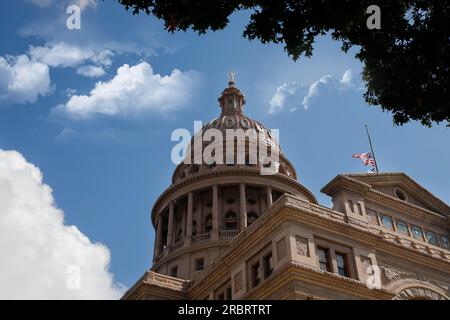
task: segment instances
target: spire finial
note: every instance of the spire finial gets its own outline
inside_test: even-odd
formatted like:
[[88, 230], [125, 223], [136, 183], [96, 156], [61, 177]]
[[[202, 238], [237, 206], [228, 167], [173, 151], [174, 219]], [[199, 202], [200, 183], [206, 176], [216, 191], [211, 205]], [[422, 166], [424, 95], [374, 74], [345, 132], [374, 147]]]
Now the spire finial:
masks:
[[235, 85], [236, 71], [230, 71], [228, 74], [228, 85], [231, 86]]

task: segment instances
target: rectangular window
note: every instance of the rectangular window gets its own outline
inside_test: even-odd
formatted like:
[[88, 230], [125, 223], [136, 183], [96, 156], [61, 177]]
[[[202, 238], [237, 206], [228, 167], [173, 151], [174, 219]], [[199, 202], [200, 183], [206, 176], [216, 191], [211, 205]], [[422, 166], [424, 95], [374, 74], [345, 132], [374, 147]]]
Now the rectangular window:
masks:
[[195, 259], [194, 268], [195, 271], [199, 271], [204, 269], [204, 258], [197, 258], [199, 259]]
[[260, 283], [261, 279], [260, 274], [260, 263], [258, 262], [251, 266], [251, 272], [252, 288], [256, 286]]
[[390, 216], [382, 215], [381, 216], [381, 221], [384, 227], [389, 229], [393, 230], [393, 225], [392, 218]]
[[221, 293], [217, 296], [217, 300], [225, 300], [225, 295], [223, 292]]
[[409, 235], [408, 226], [406, 222], [398, 220], [395, 220], [395, 222], [396, 228], [398, 232], [407, 235]]
[[273, 270], [272, 258], [272, 254], [270, 251], [270, 253], [264, 256], [263, 259], [264, 274], [264, 278], [267, 278], [272, 274]]
[[227, 287], [226, 292], [226, 298], [227, 300], [231, 300], [232, 298], [232, 291], [231, 287]]
[[348, 200], [348, 204], [351, 211], [354, 212], [353, 200], [352, 202], [352, 200]]
[[177, 277], [177, 268], [178, 270], [177, 266], [173, 266], [172, 268], [171, 266], [170, 273], [169, 275], [173, 277]]
[[317, 250], [317, 254], [319, 262], [320, 269], [324, 271], [330, 271], [329, 254], [328, 249], [322, 248], [323, 247], [318, 247]]
[[442, 236], [441, 234], [440, 239], [440, 241], [443, 248], [448, 249], [450, 248], [449, 245], [449, 240], [447, 236]]
[[421, 228], [417, 226], [413, 225], [412, 224], [411, 229], [412, 233], [414, 238], [417, 239], [423, 240], [423, 233]]
[[346, 256], [347, 255], [336, 252], [336, 256], [337, 270], [339, 275], [347, 277], [349, 276], [347, 263]]
[[362, 207], [360, 203], [358, 201], [357, 206], [358, 210], [358, 214], [362, 216]]
[[431, 231], [427, 231], [425, 232], [426, 238], [428, 242], [429, 243], [433, 245], [438, 246], [438, 242], [437, 237], [435, 233]]

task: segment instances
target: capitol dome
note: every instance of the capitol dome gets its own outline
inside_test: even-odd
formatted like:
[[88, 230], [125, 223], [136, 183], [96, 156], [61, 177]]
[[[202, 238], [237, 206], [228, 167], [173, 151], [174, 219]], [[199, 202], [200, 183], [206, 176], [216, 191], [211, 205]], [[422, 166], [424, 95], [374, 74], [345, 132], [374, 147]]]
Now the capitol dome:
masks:
[[[283, 153], [274, 134], [261, 123], [246, 116], [243, 111], [246, 102], [244, 96], [236, 86], [233, 80], [228, 83], [228, 87], [224, 89], [218, 100], [221, 111], [220, 116], [210, 121], [203, 126], [200, 133], [203, 137], [207, 131], [213, 129], [219, 130], [224, 138], [223, 143], [223, 155], [221, 164], [211, 163], [209, 164], [204, 161], [197, 163], [192, 160], [195, 158], [194, 152], [198, 152], [199, 155], [203, 155], [203, 150], [212, 142], [204, 140], [202, 144], [195, 146], [194, 137], [191, 141], [188, 153], [189, 163], [182, 162], [175, 170], [172, 179], [173, 184], [185, 178], [202, 170], [206, 170], [217, 167], [231, 166], [238, 167], [248, 167], [252, 166], [260, 168], [273, 165], [274, 171], [296, 180], [297, 176], [295, 169]], [[226, 133], [230, 131], [241, 130], [246, 133], [252, 130], [260, 140], [268, 149], [267, 156], [263, 158], [259, 157], [256, 149], [254, 153], [254, 161], [251, 161], [250, 151], [248, 138], [246, 138], [245, 145], [245, 157], [241, 164], [238, 161], [237, 152], [237, 141], [234, 142], [234, 157], [232, 163], [227, 163], [226, 158]], [[270, 154], [272, 150], [276, 150], [277, 156], [276, 163], [271, 164]]]
[[[219, 116], [205, 124], [197, 134], [203, 137], [211, 128], [226, 136], [227, 130], [244, 130], [253, 129], [258, 135], [262, 145], [267, 146], [271, 154], [274, 149], [279, 156], [273, 164], [273, 158], [259, 156], [251, 161], [251, 154], [246, 147], [244, 162], [230, 163], [181, 162], [176, 168], [172, 177], [172, 183], [160, 196], [156, 201], [151, 214], [152, 222], [156, 230], [153, 270], [160, 273], [191, 280], [221, 253], [235, 236], [246, 229], [278, 199], [284, 194], [292, 194], [309, 202], [318, 203], [313, 194], [305, 187], [297, 181], [297, 174], [293, 166], [282, 152], [274, 134], [259, 122], [244, 115], [245, 97], [236, 86], [233, 77], [218, 99], [221, 112]], [[201, 155], [212, 141], [202, 141], [196, 146], [195, 137], [191, 141], [190, 156], [199, 150]], [[273, 174], [261, 174], [261, 169], [272, 165], [275, 169]], [[232, 153], [236, 154], [239, 148], [235, 145]], [[228, 142], [224, 141], [224, 153]], [[248, 147], [248, 140], [243, 144]]]

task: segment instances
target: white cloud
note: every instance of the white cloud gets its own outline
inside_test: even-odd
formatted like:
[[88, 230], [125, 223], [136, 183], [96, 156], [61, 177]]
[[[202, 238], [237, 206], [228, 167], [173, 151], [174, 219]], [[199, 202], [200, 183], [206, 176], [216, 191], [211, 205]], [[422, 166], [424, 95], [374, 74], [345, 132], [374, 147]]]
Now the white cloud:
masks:
[[51, 83], [48, 65], [39, 62], [31, 60], [25, 55], [15, 56], [17, 57], [8, 56], [5, 58], [0, 56], [0, 101], [5, 101], [15, 103], [24, 103], [28, 102], [33, 103], [37, 100], [38, 96], [42, 96], [48, 94], [51, 90]]
[[76, 4], [78, 4], [81, 8], [82, 9], [89, 7], [95, 8], [97, 5], [97, 1], [95, 0], [76, 0], [75, 3]]
[[[42, 172], [31, 163], [27, 162], [21, 154], [15, 151], [4, 151], [0, 149], [0, 299], [115, 299], [120, 297], [124, 289], [114, 283], [112, 274], [108, 271], [110, 258], [109, 248], [101, 244], [92, 242], [74, 226], [68, 226], [64, 224], [63, 212], [56, 207], [51, 188], [42, 182]], [[70, 290], [71, 280], [73, 266], [77, 266], [80, 271], [80, 290]]]
[[29, 1], [36, 5], [36, 6], [43, 7], [48, 7], [52, 5], [53, 5], [54, 1], [52, 0], [27, 0]]
[[325, 90], [329, 87], [338, 88], [340, 83], [339, 82], [335, 77], [334, 79], [331, 75], [327, 75], [322, 77], [322, 78], [310, 85], [307, 95], [303, 98], [302, 104], [305, 109], [309, 109], [310, 102], [314, 97], [318, 96], [320, 91]]
[[71, 97], [65, 105], [60, 105], [56, 107], [56, 112], [62, 112], [73, 118], [82, 119], [88, 118], [96, 115], [119, 116], [131, 116], [148, 112], [157, 112], [162, 113], [178, 109], [190, 102], [191, 98], [199, 79], [198, 73], [194, 71], [187, 71], [183, 72], [175, 68], [170, 75], [164, 76], [154, 73], [152, 68], [146, 61], [134, 66], [124, 65], [117, 70], [117, 74], [110, 81], [104, 82], [98, 82], [88, 95], [75, 95]]
[[[56, 44], [61, 42], [83, 48], [87, 48], [98, 52], [104, 49], [112, 50], [117, 54], [129, 54], [147, 58], [155, 56], [161, 53], [173, 53], [188, 45], [189, 39], [182, 35], [171, 35], [164, 31], [163, 23], [156, 19], [148, 19], [144, 17], [130, 17], [121, 10], [116, 10], [119, 5], [110, 1], [76, 0], [34, 0], [48, 6], [40, 11], [30, 20], [18, 27], [18, 33], [22, 36], [40, 40], [46, 43]], [[66, 23], [68, 16], [66, 12], [67, 6], [78, 3], [83, 10], [81, 18], [81, 29], [73, 31], [67, 28]], [[97, 4], [101, 6], [100, 10], [94, 10]], [[126, 22], [116, 23], [122, 20]]]
[[[65, 5], [74, 4], [80, 6], [81, 9], [86, 9], [84, 8], [90, 7], [95, 8], [97, 4], [97, 0], [72, 0], [69, 2], [70, 1], [65, 1]], [[59, 0], [57, 1], [53, 0], [27, 0], [30, 1], [35, 5], [43, 8], [44, 7], [49, 7], [54, 5], [58, 3], [63, 1]]]
[[355, 79], [354, 75], [350, 69], [349, 69], [345, 71], [341, 79], [341, 83], [344, 85], [348, 86], [352, 86], [355, 85]]
[[114, 54], [111, 51], [107, 50], [96, 51], [91, 49], [70, 45], [63, 43], [56, 44], [48, 44], [44, 46], [35, 47], [31, 46], [29, 50], [29, 54], [32, 59], [46, 64], [52, 67], [75, 67], [83, 63], [88, 60], [100, 65], [108, 66], [112, 63], [110, 57]]
[[309, 108], [312, 100], [321, 94], [326, 92], [330, 93], [330, 91], [339, 95], [346, 91], [351, 90], [358, 90], [362, 89], [360, 84], [353, 74], [351, 70], [346, 70], [343, 75], [341, 79], [338, 79], [329, 75], [324, 76], [319, 80], [315, 82], [309, 87], [308, 94], [303, 98], [302, 104], [305, 109]]
[[299, 104], [299, 98], [304, 95], [304, 88], [293, 81], [292, 83], [285, 83], [278, 87], [270, 102], [270, 106], [269, 113], [275, 113], [280, 111], [288, 107], [292, 110], [295, 110]]
[[332, 95], [339, 96], [348, 91], [362, 90], [360, 80], [355, 78], [355, 77], [351, 70], [346, 70], [341, 79], [336, 78], [330, 75], [326, 75], [313, 83], [308, 87], [302, 86], [294, 82], [292, 83], [285, 83], [278, 87], [270, 102], [269, 113], [274, 113], [283, 110], [287, 110], [292, 111], [297, 110], [300, 105], [305, 109], [310, 108], [312, 101], [322, 95], [327, 93]]
[[101, 76], [105, 74], [105, 70], [101, 67], [92, 65], [84, 65], [86, 66], [82, 66], [77, 69], [77, 73], [84, 76], [89, 77], [97, 77]]
[[91, 55], [90, 60], [94, 63], [104, 66], [110, 66], [112, 63], [111, 58], [114, 54], [115, 53], [111, 50], [106, 49], [98, 50], [94, 50], [90, 49]]
[[49, 45], [36, 47], [30, 46], [28, 53], [16, 56], [0, 56], [0, 101], [11, 103], [32, 103], [36, 102], [39, 96], [44, 96], [52, 91], [49, 67], [76, 67], [89, 61], [91, 64], [77, 68], [77, 73], [84, 76], [95, 77], [103, 75], [105, 72], [104, 68], [110, 66], [112, 62], [111, 57], [115, 54], [109, 50], [100, 50], [96, 51], [91, 49], [74, 46], [63, 43], [59, 43], [54, 45]]

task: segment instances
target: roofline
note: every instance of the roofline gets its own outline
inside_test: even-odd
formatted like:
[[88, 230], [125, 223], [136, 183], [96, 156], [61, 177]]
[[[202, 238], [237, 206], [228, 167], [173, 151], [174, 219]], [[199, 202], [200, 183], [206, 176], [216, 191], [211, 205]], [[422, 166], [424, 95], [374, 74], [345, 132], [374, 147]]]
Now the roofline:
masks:
[[404, 172], [387, 172], [383, 173], [347, 173], [339, 174], [319, 190], [326, 195], [332, 196], [333, 190], [336, 186], [336, 184], [344, 180], [359, 184], [359, 186], [364, 188], [366, 192], [371, 190], [375, 191], [373, 187], [369, 184], [363, 181], [356, 179], [356, 177], [377, 176], [398, 176], [408, 180], [411, 183], [417, 188], [424, 192], [426, 196], [430, 197], [432, 201], [433, 206], [441, 210], [444, 214], [439, 212], [435, 212], [401, 200], [395, 198], [383, 193], [380, 193], [384, 196], [391, 198], [399, 203], [400, 203], [429, 212], [436, 213], [441, 216], [445, 216], [450, 217], [450, 206], [448, 205], [442, 200], [438, 198], [428, 190], [422, 186], [410, 177]]

